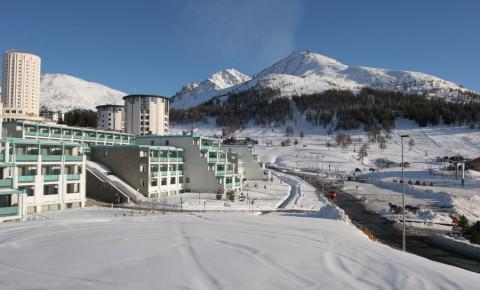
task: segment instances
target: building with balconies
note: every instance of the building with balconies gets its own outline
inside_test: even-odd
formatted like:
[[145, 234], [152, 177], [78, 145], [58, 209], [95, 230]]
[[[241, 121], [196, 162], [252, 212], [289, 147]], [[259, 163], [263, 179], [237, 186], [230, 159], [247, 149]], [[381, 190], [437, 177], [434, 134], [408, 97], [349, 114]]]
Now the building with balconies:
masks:
[[242, 190], [241, 178], [238, 172], [238, 154], [226, 152], [222, 146], [220, 139], [201, 136], [197, 135], [192, 132], [185, 132], [178, 135], [166, 135], [162, 136], [156, 135], [137, 136], [137, 144], [153, 146], [172, 146], [182, 148], [184, 153], [185, 161], [184, 165], [185, 169], [185, 191], [200, 192], [224, 193], [230, 191], [238, 192]]
[[4, 122], [3, 125], [4, 135], [13, 138], [43, 140], [66, 141], [79, 143], [87, 146], [98, 145], [122, 145], [135, 144], [135, 136], [131, 134], [102, 130], [98, 130], [80, 127], [72, 127], [64, 125], [39, 123], [24, 121], [15, 121], [13, 122]]
[[116, 176], [120, 178], [146, 197], [155, 198], [180, 194], [185, 190], [185, 179], [183, 149], [170, 146], [125, 145], [120, 146], [91, 146], [91, 159], [101, 164], [109, 169]]
[[84, 148], [81, 144], [73, 142], [8, 138], [0, 139], [0, 177], [1, 181], [0, 186], [12, 196], [17, 195], [21, 192], [25, 194], [22, 207], [27, 215], [36, 213], [82, 207], [85, 205], [86, 198], [85, 187], [85, 165], [86, 157], [84, 153]]
[[254, 146], [250, 145], [223, 145], [224, 150], [230, 153], [234, 153], [238, 155], [239, 160], [238, 165], [239, 169], [239, 173], [242, 179], [255, 180], [263, 180], [268, 178], [267, 170], [266, 172], [265, 168], [265, 164], [261, 160], [260, 156], [255, 152]]
[[97, 128], [104, 130], [108, 130], [122, 132], [124, 131], [124, 115], [125, 107], [121, 105], [105, 104], [107, 105], [100, 105], [96, 107], [97, 111]]

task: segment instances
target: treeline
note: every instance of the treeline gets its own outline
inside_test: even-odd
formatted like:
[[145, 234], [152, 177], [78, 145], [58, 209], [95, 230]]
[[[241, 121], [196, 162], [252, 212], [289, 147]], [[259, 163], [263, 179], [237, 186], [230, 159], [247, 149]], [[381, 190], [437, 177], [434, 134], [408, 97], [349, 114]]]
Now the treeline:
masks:
[[431, 98], [424, 95], [408, 94], [397, 92], [377, 90], [366, 88], [355, 94], [350, 91], [338, 91], [332, 90], [317, 94], [298, 96], [292, 98], [300, 112], [304, 113], [307, 121], [315, 125], [327, 126], [335, 123], [335, 129], [353, 129], [360, 128], [363, 124], [364, 128], [380, 127], [387, 131], [393, 129], [395, 119], [401, 117], [415, 121], [420, 126], [437, 125], [441, 122], [447, 125], [459, 124], [457, 125], [476, 123], [480, 121], [480, 103], [472, 101], [467, 103], [448, 102], [439, 98]]
[[77, 109], [79, 110], [72, 110], [64, 114], [64, 118], [58, 121], [59, 124], [65, 124], [70, 126], [89, 127], [96, 127], [97, 125], [97, 116], [95, 112], [91, 110], [81, 110]]
[[282, 125], [289, 121], [296, 121], [293, 113], [297, 109], [303, 114], [308, 122], [314, 125], [326, 127], [336, 130], [343, 130], [363, 128], [367, 131], [375, 131], [384, 130], [388, 133], [394, 127], [396, 118], [406, 118], [414, 121], [420, 126], [437, 125], [442, 122], [447, 125], [473, 124], [480, 122], [480, 103], [472, 101], [468, 102], [448, 102], [443, 99], [429, 97], [422, 95], [372, 89], [366, 88], [357, 93], [344, 90], [331, 90], [321, 93], [295, 96], [291, 98], [282, 97], [279, 89], [263, 88], [255, 88], [221, 97], [211, 100], [194, 108], [183, 110], [170, 110], [170, 120], [174, 123], [206, 122], [210, 116], [215, 118], [217, 125], [234, 130], [238, 129], [251, 122], [256, 125]]
[[218, 98], [202, 104], [194, 108], [177, 110], [173, 109], [170, 112], [170, 120], [175, 123], [186, 123], [206, 121], [210, 117], [216, 118], [216, 124], [234, 130], [238, 129], [245, 126], [250, 122], [256, 125], [284, 124], [289, 120], [293, 120], [292, 107], [288, 98], [280, 98], [280, 90], [268, 88], [253, 88], [237, 93], [233, 93], [224, 97], [225, 99]]

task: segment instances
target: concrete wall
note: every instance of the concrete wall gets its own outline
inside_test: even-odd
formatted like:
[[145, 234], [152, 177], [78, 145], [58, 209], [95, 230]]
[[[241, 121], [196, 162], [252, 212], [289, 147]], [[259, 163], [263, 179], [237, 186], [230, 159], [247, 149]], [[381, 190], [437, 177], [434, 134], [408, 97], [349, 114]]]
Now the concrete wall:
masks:
[[100, 201], [111, 203], [123, 203], [128, 201], [126, 197], [124, 196], [113, 187], [107, 183], [105, 183], [101, 180], [99, 180], [96, 176], [89, 172], [87, 172], [86, 187], [87, 192], [87, 196]]
[[[102, 164], [110, 169], [112, 173], [120, 178], [136, 189], [144, 195], [148, 196], [148, 157], [140, 157], [139, 148], [127, 146], [120, 148], [115, 147], [109, 148], [100, 147], [93, 146], [91, 149], [91, 159]], [[145, 165], [145, 171], [140, 173], [140, 165]], [[144, 182], [144, 186], [142, 186], [142, 179]], [[106, 151], [108, 155], [104, 155]]]

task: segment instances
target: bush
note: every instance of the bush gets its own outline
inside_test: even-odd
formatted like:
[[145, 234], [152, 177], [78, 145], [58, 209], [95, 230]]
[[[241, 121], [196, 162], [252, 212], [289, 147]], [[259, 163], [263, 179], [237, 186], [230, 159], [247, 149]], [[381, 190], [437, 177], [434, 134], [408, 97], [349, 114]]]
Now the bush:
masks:
[[221, 191], [219, 191], [221, 190], [217, 191], [216, 195], [216, 199], [219, 200], [221, 200], [223, 195]]
[[418, 180], [416, 180], [415, 183], [415, 185], [421, 185], [421, 182]]
[[232, 202], [236, 201], [235, 200], [235, 192], [233, 191], [228, 191], [226, 194], [227, 199], [231, 201]]
[[409, 185], [412, 185], [413, 183], [410, 179], [408, 182]]

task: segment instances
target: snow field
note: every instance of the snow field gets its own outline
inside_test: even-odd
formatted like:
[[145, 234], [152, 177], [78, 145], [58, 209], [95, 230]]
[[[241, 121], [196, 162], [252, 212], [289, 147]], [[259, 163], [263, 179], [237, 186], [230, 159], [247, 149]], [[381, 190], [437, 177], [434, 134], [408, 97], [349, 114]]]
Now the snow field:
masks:
[[370, 240], [352, 225], [337, 220], [321, 219], [306, 215], [276, 214], [260, 216], [241, 213], [228, 213], [162, 214], [142, 216], [123, 216], [120, 209], [89, 208], [60, 213], [50, 216], [48, 220], [3, 224], [0, 231], [0, 288], [5, 289], [157, 289], [380, 289], [477, 289], [480, 278], [478, 274], [442, 264], [396, 250]]

